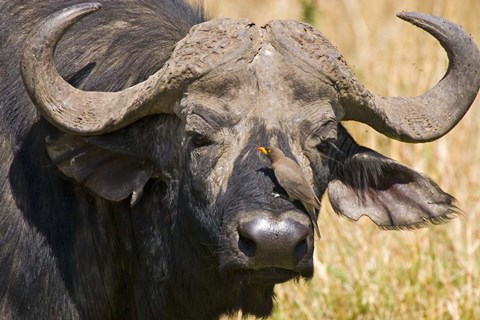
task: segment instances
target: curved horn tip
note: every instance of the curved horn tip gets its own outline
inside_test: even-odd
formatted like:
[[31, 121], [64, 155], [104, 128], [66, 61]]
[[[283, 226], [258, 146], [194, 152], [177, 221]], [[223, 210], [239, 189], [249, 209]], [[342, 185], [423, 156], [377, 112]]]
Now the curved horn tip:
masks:
[[99, 10], [102, 6], [100, 3], [94, 2], [84, 3], [67, 7], [48, 16], [39, 26], [39, 28], [35, 29], [25, 43], [23, 54], [29, 51], [27, 47], [31, 46], [32, 40], [36, 45], [36, 41], [40, 43], [40, 39], [47, 38], [43, 42], [43, 47], [51, 46], [55, 47], [57, 43], [66, 31], [79, 20], [85, 16]]
[[99, 10], [103, 6], [99, 3], [95, 2], [90, 2], [88, 3], [83, 3], [67, 7], [53, 14], [46, 19], [45, 24], [47, 26], [51, 26], [59, 24], [59, 26], [64, 26], [57, 30], [64, 32], [72, 25], [85, 16]]
[[[62, 10], [61, 10], [56, 14], [52, 15], [54, 16], [52, 20], [55, 20], [55, 17], [59, 17], [63, 20], [73, 20], [72, 23], [76, 22], [76, 18], [80, 19], [84, 16], [94, 12], [97, 11], [102, 8], [102, 4], [101, 4], [97, 2], [89, 2], [87, 3], [83, 3], [67, 7]], [[73, 17], [69, 18], [64, 19], [66, 18], [63, 16], [70, 16], [68, 15], [73, 15]]]
[[[444, 38], [448, 38], [447, 34], [455, 34], [455, 36], [462, 36], [463, 32], [462, 28], [458, 25], [444, 18], [425, 13], [417, 12], [411, 12], [404, 11], [397, 13], [397, 17], [414, 25], [428, 32], [441, 41]], [[442, 35], [443, 32], [446, 35]]]
[[396, 16], [401, 19], [410, 22], [417, 20], [429, 20], [432, 18], [442, 19], [440, 18], [429, 14], [418, 12], [410, 11], [402, 11], [398, 13], [397, 12]]
[[50, 16], [48, 19], [52, 21], [56, 18], [60, 18], [62, 20], [68, 20], [73, 19], [64, 17], [73, 15], [73, 18], [78, 17], [79, 18], [94, 12], [102, 8], [102, 4], [97, 2], [86, 2], [88, 3], [83, 3], [70, 6], [58, 11]]
[[66, 8], [65, 10], [72, 11], [86, 11], [91, 12], [96, 11], [102, 8], [102, 4], [97, 2], [86, 2], [88, 3], [83, 3], [71, 6]]

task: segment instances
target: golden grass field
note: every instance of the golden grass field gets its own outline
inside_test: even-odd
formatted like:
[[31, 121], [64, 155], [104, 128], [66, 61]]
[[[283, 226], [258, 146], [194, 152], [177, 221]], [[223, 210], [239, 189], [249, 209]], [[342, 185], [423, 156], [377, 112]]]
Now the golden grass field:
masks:
[[[443, 189], [456, 197], [460, 208], [465, 212], [465, 217], [455, 219], [444, 225], [413, 231], [382, 231], [366, 219], [354, 224], [333, 213], [326, 198], [319, 222], [323, 238], [316, 243], [315, 275], [310, 282], [290, 283], [277, 286], [276, 292], [278, 297], [273, 319], [480, 319], [480, 97], [459, 125], [443, 138], [432, 143], [413, 145], [390, 140], [364, 125], [349, 123], [348, 128], [358, 142], [412, 167], [432, 177]], [[480, 0], [390, 1], [386, 0], [250, 0], [205, 0], [207, 9], [212, 17], [246, 17], [259, 24], [275, 19], [307, 19], [337, 46], [364, 85], [372, 91], [384, 95], [417, 95], [435, 84], [444, 74], [448, 61], [445, 53], [435, 40], [424, 32], [395, 17], [396, 13], [404, 10], [425, 12], [445, 17], [461, 25], [480, 45]], [[230, 319], [243, 318], [241, 314]]]

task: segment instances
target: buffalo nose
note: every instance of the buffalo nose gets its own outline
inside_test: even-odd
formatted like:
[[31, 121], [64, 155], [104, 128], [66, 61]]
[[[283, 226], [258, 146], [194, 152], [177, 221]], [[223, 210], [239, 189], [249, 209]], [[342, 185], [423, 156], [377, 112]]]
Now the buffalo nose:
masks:
[[298, 262], [313, 250], [313, 233], [310, 225], [302, 221], [297, 221], [289, 218], [277, 221], [266, 217], [257, 217], [239, 224], [238, 229], [239, 238], [238, 242], [238, 246], [241, 252], [250, 260], [250, 264], [252, 268], [257, 269], [271, 267], [276, 267], [288, 269], [294, 269]]

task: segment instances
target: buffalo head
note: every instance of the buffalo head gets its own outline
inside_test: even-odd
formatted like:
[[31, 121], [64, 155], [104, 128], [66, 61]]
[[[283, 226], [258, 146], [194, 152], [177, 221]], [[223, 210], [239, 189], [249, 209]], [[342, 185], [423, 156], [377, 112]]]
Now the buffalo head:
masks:
[[[99, 9], [99, 4], [83, 4], [68, 8], [49, 17], [26, 42], [21, 62], [23, 80], [33, 102], [43, 116], [64, 133], [47, 140], [49, 156], [61, 171], [104, 199], [119, 201], [129, 198], [132, 211], [139, 207], [164, 216], [172, 239], [172, 255], [188, 249], [192, 256], [175, 259], [171, 263], [185, 269], [185, 264], [198, 263], [199, 273], [214, 273], [216, 277], [232, 279], [231, 290], [241, 297], [239, 308], [259, 316], [270, 313], [273, 285], [296, 277], [312, 277], [313, 225], [302, 207], [272, 193], [281, 192], [266, 161], [256, 151], [257, 145], [276, 145], [303, 167], [318, 196], [328, 190], [333, 207], [339, 213], [356, 221], [365, 214], [383, 228], [413, 228], [443, 221], [455, 215], [453, 199], [428, 178], [371, 150], [357, 145], [340, 123], [345, 120], [360, 121], [391, 138], [408, 142], [431, 141], [444, 135], [461, 119], [474, 100], [480, 84], [480, 53], [468, 35], [453, 23], [426, 14], [400, 13], [399, 17], [425, 30], [437, 38], [448, 53], [450, 64], [445, 77], [429, 91], [417, 97], [384, 97], [369, 92], [353, 75], [343, 58], [333, 45], [309, 25], [295, 21], [271, 21], [262, 28], [246, 20], [217, 19], [197, 25], [180, 41], [163, 67], [145, 81], [118, 92], [82, 91], [70, 85], [57, 73], [54, 63], [55, 46], [66, 30], [85, 15]], [[148, 181], [157, 179], [167, 186], [162, 194], [142, 194]]]

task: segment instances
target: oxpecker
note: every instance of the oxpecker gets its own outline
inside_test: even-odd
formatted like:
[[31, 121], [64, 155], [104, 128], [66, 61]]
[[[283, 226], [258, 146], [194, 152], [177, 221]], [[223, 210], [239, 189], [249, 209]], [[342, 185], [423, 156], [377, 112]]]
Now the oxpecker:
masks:
[[319, 210], [321, 205], [319, 200], [315, 193], [311, 184], [307, 181], [301, 168], [294, 160], [285, 156], [282, 150], [276, 147], [258, 147], [259, 152], [260, 151], [270, 159], [275, 176], [279, 184], [286, 192], [291, 202], [292, 201], [299, 200], [307, 211], [314, 226], [319, 238], [321, 237], [316, 220], [315, 209]]

